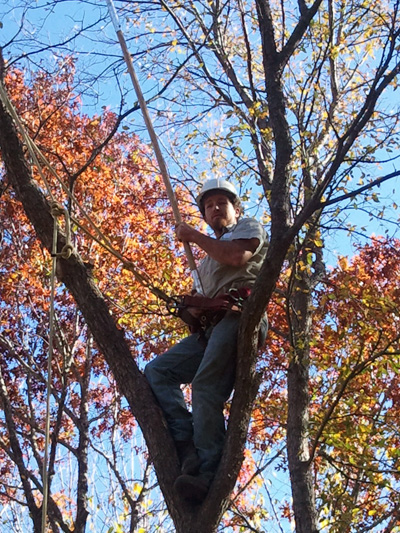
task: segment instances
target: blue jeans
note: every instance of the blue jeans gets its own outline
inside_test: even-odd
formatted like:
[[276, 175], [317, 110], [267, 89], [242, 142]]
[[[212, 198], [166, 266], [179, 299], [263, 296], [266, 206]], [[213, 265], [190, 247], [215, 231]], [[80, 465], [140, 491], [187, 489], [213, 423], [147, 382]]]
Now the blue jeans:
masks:
[[[197, 334], [192, 334], [149, 363], [144, 370], [147, 379], [165, 414], [172, 435], [175, 441], [187, 441], [193, 439], [201, 463], [200, 475], [209, 481], [213, 478], [221, 456], [225, 433], [224, 404], [229, 398], [234, 386], [238, 332], [240, 317], [239, 313], [228, 311], [222, 320], [214, 326], [208, 328], [203, 339]], [[188, 410], [180, 386], [192, 382], [192, 414]], [[260, 344], [264, 343], [268, 327], [267, 319], [263, 318], [260, 328]]]

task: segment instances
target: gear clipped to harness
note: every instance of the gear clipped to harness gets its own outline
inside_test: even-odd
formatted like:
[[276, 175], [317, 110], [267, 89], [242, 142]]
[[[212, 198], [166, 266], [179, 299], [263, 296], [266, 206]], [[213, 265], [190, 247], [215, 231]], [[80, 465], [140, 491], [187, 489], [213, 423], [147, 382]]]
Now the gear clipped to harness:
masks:
[[[250, 289], [246, 287], [237, 289], [233, 288], [227, 293], [219, 295], [214, 298], [210, 298], [196, 294], [192, 295], [174, 296], [167, 304], [167, 311], [174, 316], [181, 318], [189, 327], [192, 333], [204, 331], [211, 325], [215, 325], [225, 314], [228, 310], [237, 312], [241, 312], [243, 304], [250, 294]], [[190, 312], [190, 308], [199, 311], [195, 314]]]

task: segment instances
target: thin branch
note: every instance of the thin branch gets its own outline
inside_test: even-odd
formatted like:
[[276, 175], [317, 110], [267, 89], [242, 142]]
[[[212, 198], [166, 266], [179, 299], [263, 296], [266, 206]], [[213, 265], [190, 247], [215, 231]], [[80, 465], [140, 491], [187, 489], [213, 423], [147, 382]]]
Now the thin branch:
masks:
[[363, 186], [355, 190], [335, 198], [319, 203], [317, 207], [318, 210], [326, 207], [357, 196], [360, 194], [377, 186], [384, 182], [394, 178], [400, 176], [400, 170], [379, 178], [378, 178]]

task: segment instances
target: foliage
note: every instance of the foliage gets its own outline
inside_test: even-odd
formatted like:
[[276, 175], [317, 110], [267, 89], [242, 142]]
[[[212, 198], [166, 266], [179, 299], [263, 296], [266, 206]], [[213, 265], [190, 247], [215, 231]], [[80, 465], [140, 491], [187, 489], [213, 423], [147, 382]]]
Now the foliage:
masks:
[[[73, 204], [52, 175], [47, 175], [51, 190], [59, 202], [70, 206], [71, 219], [94, 232], [77, 206], [82, 206], [116, 248], [140, 270], [168, 291], [181, 290], [189, 280], [182, 279], [184, 261], [181, 251], [176, 248], [171, 228], [171, 214], [147, 148], [130, 132], [117, 133], [97, 158], [83, 173], [77, 174], [92, 152], [112, 130], [116, 117], [106, 110], [101, 116], [89, 117], [83, 114], [73, 90], [73, 62], [64, 62], [56, 79], [40, 72], [28, 87], [20, 70], [9, 72], [6, 82], [23, 122], [64, 183], [75, 194]], [[52, 387], [51, 422], [54, 441], [52, 449], [53, 487], [52, 497], [62, 514], [65, 526], [71, 530], [76, 516], [79, 485], [78, 469], [90, 458], [90, 463], [98, 466], [85, 474], [89, 480], [90, 523], [110, 525], [116, 512], [120, 517], [121, 528], [126, 521], [149, 523], [149, 491], [152, 484], [146, 450], [134, 420], [99, 352], [92, 342], [81, 316], [69, 294], [60, 286], [56, 293], [55, 353], [52, 364]], [[9, 402], [26, 473], [36, 499], [40, 501], [40, 483], [44, 449], [49, 321], [51, 259], [38, 244], [34, 233], [13, 191], [5, 186], [1, 199], [2, 223], [0, 309], [1, 313], [0, 336], [2, 381], [2, 404]], [[72, 224], [74, 245], [81, 253], [109, 300], [120, 327], [126, 329], [133, 353], [139, 363], [163, 349], [165, 338], [182, 334], [184, 328], [171, 319], [155, 297], [135, 280], [130, 272], [122, 269], [121, 263], [90, 238], [76, 224]], [[2, 497], [5, 513], [4, 520], [11, 520], [20, 502], [24, 500], [15, 454], [10, 443], [10, 421], [1, 417]], [[20, 524], [15, 524], [15, 531], [28, 529], [22, 514]], [[126, 453], [140, 458], [127, 464], [124, 459]], [[84, 438], [90, 441], [88, 450], [81, 449]]]
[[[196, 167], [198, 179], [211, 173], [217, 176], [234, 175], [242, 187], [242, 196], [250, 198], [251, 190], [263, 197], [259, 185], [268, 190], [276, 162], [277, 138], [272, 123], [279, 110], [270, 108], [266, 60], [275, 56], [282, 62], [282, 88], [292, 149], [290, 166], [292, 218], [299, 213], [315, 187], [324, 187], [325, 199], [345, 195], [372, 181], [382, 162], [397, 158], [399, 119], [395, 96], [398, 63], [395, 49], [397, 2], [385, 2], [373, 7], [363, 3], [332, 2], [320, 8], [296, 47], [292, 41], [300, 34], [299, 5], [289, 2], [269, 2], [273, 34], [268, 51], [257, 2], [204, 2], [180, 3], [164, 1], [154, 5], [125, 3], [121, 12], [126, 15], [125, 34], [139, 35], [140, 59], [137, 66], [147, 87], [151, 79], [154, 88], [176, 76], [177, 82], [158, 98], [156, 119], [161, 132], [172, 123], [181, 125], [175, 136], [169, 135], [177, 154], [183, 153], [179, 163], [191, 177]], [[379, 200], [379, 190], [372, 195], [358, 196], [352, 205], [374, 212], [373, 202]], [[385, 97], [369, 119], [367, 114], [369, 101], [378, 97], [387, 86]], [[336, 225], [341, 223], [344, 205], [335, 214]], [[360, 131], [358, 124], [368, 119], [368, 127]], [[337, 174], [328, 182], [333, 166]], [[357, 126], [356, 138], [349, 132]], [[382, 204], [375, 214], [382, 216]], [[325, 212], [331, 220], [332, 212]]]
[[[309, 434], [310, 448], [321, 528], [331, 531], [384, 531], [386, 527], [398, 527], [399, 461], [399, 418], [398, 406], [400, 343], [399, 241], [374, 238], [350, 259], [341, 256], [336, 267], [327, 272], [314, 295], [311, 352], [310, 391], [311, 396]], [[254, 461], [252, 470], [246, 460], [247, 470], [242, 470], [243, 497], [235, 501], [234, 515], [230, 524], [247, 524], [259, 531], [267, 531], [274, 519], [267, 511], [274, 512], [279, 524], [292, 517], [288, 495], [283, 493], [272, 508], [264, 499], [273, 499], [274, 493], [268, 489], [273, 469], [282, 482], [287, 465], [283, 451], [286, 432], [286, 418], [282, 412], [282, 406], [287, 400], [285, 377], [287, 355], [291, 350], [285, 303], [290, 273], [288, 269], [282, 276], [270, 313], [270, 333], [267, 352], [259, 362], [264, 384], [254, 407], [248, 445]], [[278, 479], [272, 485], [274, 491], [280, 491]]]
[[399, 486], [399, 453], [398, 408], [400, 339], [399, 290], [399, 240], [387, 241], [375, 238], [349, 261], [342, 257], [323, 290], [319, 291], [313, 350], [315, 361], [312, 382], [313, 425], [319, 439], [318, 477], [323, 476], [324, 482], [318, 492], [321, 502], [321, 514], [330, 525], [330, 531], [342, 531], [356, 524], [362, 530], [374, 530], [387, 519], [393, 525], [398, 524], [397, 513]]
[[[226, 480], [237, 476], [249, 407], [257, 375], [263, 375], [261, 389], [253, 410], [244, 466], [240, 473], [235, 498], [220, 527], [235, 530], [282, 530], [286, 521], [295, 519], [298, 533], [316, 531], [317, 514], [331, 531], [389, 531], [398, 527], [397, 397], [398, 335], [398, 241], [386, 240], [396, 226], [388, 211], [398, 209], [389, 189], [386, 203], [379, 185], [397, 176], [400, 108], [396, 94], [399, 70], [399, 2], [392, 0], [377, 3], [341, 1], [304, 3], [270, 1], [115, 2], [158, 130], [168, 145], [168, 159], [180, 186], [180, 198], [192, 217], [188, 192], [206, 177], [230, 176], [237, 184], [246, 203], [266, 225], [271, 235], [269, 254], [244, 324], [238, 387], [231, 407], [232, 421], [226, 447], [231, 464], [222, 464], [223, 476], [204, 515], [211, 521], [224, 508], [232, 487]], [[19, 70], [8, 70], [8, 86], [27, 127], [77, 198], [112, 242], [164, 289], [189, 287], [180, 283], [185, 262], [173, 242], [171, 218], [148, 151], [131, 132], [142, 133], [141, 122], [133, 112], [129, 81], [105, 10], [97, 5], [89, 23], [81, 13], [81, 1], [69, 34], [62, 33], [63, 45], [50, 47], [56, 60], [46, 63], [47, 75], [33, 63], [46, 49], [38, 36], [22, 31], [12, 37], [5, 49], [10, 66], [26, 58], [33, 72], [26, 86]], [[2, 194], [9, 216], [4, 223], [5, 268], [4, 300], [13, 302], [6, 315], [14, 332], [16, 352], [25, 354], [23, 333], [38, 329], [30, 339], [32, 353], [40, 352], [41, 372], [45, 376], [43, 349], [50, 260], [35, 242], [12, 191]], [[132, 281], [132, 277], [75, 226], [75, 242], [110, 304], [138, 363], [178, 338], [156, 300]], [[331, 234], [344, 228], [354, 235], [368, 232], [348, 218], [352, 211], [383, 222], [385, 238], [372, 241], [350, 261], [343, 258], [332, 272], [323, 273], [322, 254]], [[74, 351], [82, 369], [87, 362], [87, 334], [79, 312], [72, 310], [70, 297], [59, 288], [58, 317], [71, 350], [63, 355], [67, 360]], [[248, 315], [259, 316], [268, 302], [271, 328], [267, 350], [256, 361], [249, 338], [256, 325]], [[105, 109], [91, 117], [84, 115], [75, 96], [79, 89], [86, 104], [100, 97], [96, 90], [100, 79], [105, 84], [113, 78], [112, 104], [118, 113]], [[192, 516], [181, 509], [162, 480], [163, 468], [156, 471], [178, 531], [189, 531]], [[114, 402], [114, 385], [95, 347], [92, 361], [96, 387]], [[79, 55], [78, 36], [94, 38], [96, 46], [71, 76], [76, 60], [65, 54], [69, 42]], [[273, 469], [286, 481], [289, 472], [293, 503], [286, 492], [280, 499], [269, 487]], [[77, 204], [69, 200], [49, 174], [52, 187], [82, 225], [87, 225]], [[109, 436], [116, 423], [108, 412], [101, 415], [103, 424], [93, 437]], [[45, 19], [35, 18], [37, 29], [64, 5], [56, 0], [45, 3]], [[41, 3], [20, 2], [24, 14], [39, 16]], [[18, 408], [26, 392], [7, 378]], [[124, 408], [118, 423], [133, 428], [128, 410]], [[64, 373], [54, 369], [58, 387], [62, 387]], [[31, 303], [36, 296], [40, 299], [33, 317]], [[21, 266], [11, 258], [21, 254]], [[64, 329], [74, 321], [75, 330]], [[206, 531], [216, 530], [209, 521]]]

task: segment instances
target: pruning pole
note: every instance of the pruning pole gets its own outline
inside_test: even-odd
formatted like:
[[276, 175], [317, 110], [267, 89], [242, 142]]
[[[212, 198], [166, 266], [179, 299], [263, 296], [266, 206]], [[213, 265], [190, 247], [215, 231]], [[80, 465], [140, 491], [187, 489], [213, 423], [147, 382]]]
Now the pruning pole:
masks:
[[[139, 103], [156, 157], [173, 212], [176, 224], [182, 223], [182, 220], [177, 202], [176, 197], [172, 188], [166, 164], [159, 145], [158, 139], [153, 126], [144, 97], [139, 84], [133, 65], [132, 59], [128, 49], [114, 5], [112, 0], [107, 0], [108, 10], [122, 50], [124, 59], [128, 69]], [[201, 281], [199, 275], [189, 243], [183, 242], [184, 248], [188, 261], [196, 291], [202, 294], [203, 292]]]

